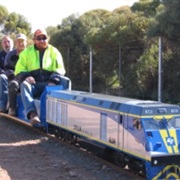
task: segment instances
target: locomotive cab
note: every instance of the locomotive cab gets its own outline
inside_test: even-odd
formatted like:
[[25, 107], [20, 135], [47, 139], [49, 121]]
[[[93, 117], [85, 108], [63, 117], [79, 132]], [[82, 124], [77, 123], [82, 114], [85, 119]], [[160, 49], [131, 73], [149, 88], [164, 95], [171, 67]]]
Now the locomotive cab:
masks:
[[[180, 174], [180, 114], [180, 110], [179, 106], [150, 101], [142, 102], [130, 101], [123, 105], [120, 111], [124, 111], [122, 114], [123, 118], [123, 128], [124, 137], [123, 141], [124, 143], [122, 147], [124, 151], [129, 151], [127, 152], [132, 154], [128, 156], [130, 157], [135, 156], [134, 160], [131, 158], [125, 159], [127, 163], [126, 164], [132, 169], [143, 171], [143, 174], [146, 174], [147, 179], [165, 179], [163, 178], [172, 179], [177, 179]], [[123, 106], [127, 108], [126, 112]], [[136, 166], [132, 165], [136, 163]], [[144, 169], [140, 167], [144, 167]]]
[[156, 152], [164, 154], [164, 153], [169, 154], [179, 153], [180, 151], [180, 144], [179, 140], [180, 136], [179, 137], [180, 129], [180, 117], [178, 116], [159, 116], [161, 117], [156, 117], [144, 119], [143, 118], [142, 122], [146, 135], [146, 139], [147, 141], [146, 146], [146, 150], [152, 153], [152, 154]]
[[[160, 114], [152, 117], [142, 118], [141, 122], [145, 132], [146, 142], [145, 146], [146, 150], [149, 154], [150, 159], [146, 164], [147, 172], [146, 172], [148, 179], [153, 179], [155, 176], [158, 179], [169, 177], [166, 179], [175, 179], [179, 177], [180, 171], [179, 167], [180, 165], [180, 130], [180, 121], [179, 110], [178, 106], [169, 106], [162, 109], [161, 108]], [[156, 173], [159, 172], [161, 173]]]

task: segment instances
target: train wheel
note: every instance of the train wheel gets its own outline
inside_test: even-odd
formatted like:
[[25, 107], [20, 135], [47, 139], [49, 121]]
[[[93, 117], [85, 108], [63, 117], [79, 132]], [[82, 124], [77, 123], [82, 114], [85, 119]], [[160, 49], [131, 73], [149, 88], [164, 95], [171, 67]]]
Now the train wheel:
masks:
[[139, 174], [141, 172], [142, 174], [143, 167], [144, 167], [142, 162], [141, 162], [137, 160], [131, 160], [129, 164], [128, 163], [128, 168], [129, 166], [130, 170], [134, 172], [134, 174]]
[[114, 159], [115, 159], [115, 164], [120, 167], [123, 168], [125, 168], [127, 164], [125, 163], [124, 158], [125, 157], [124, 154], [123, 154], [116, 152]]

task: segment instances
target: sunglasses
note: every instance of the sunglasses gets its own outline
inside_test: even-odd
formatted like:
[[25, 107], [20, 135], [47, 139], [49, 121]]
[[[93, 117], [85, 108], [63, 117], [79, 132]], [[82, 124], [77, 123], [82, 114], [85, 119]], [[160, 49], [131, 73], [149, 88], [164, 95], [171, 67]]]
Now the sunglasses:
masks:
[[37, 37], [36, 40], [38, 41], [44, 40], [42, 41], [44, 41], [48, 38], [45, 36], [43, 37]]

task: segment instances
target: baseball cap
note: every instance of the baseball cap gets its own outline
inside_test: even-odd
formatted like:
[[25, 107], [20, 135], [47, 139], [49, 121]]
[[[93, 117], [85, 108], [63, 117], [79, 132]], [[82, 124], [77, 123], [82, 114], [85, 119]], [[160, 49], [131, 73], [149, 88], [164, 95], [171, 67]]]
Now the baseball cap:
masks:
[[16, 39], [20, 39], [27, 40], [27, 38], [24, 34], [20, 33], [16, 35]]
[[47, 33], [45, 29], [37, 29], [34, 33], [34, 37], [39, 37], [37, 36], [43, 35], [47, 37]]

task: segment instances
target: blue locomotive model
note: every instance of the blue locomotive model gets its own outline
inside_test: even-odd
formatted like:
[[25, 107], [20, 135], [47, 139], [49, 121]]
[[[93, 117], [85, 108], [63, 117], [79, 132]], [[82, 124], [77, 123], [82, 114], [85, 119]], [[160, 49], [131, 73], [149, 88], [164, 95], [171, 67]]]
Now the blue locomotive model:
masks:
[[[48, 133], [55, 134], [58, 138], [68, 133], [68, 139], [73, 141], [82, 140], [101, 148], [106, 152], [109, 157], [122, 167], [128, 166], [133, 172], [143, 174], [147, 180], [164, 179], [180, 179], [180, 108], [178, 105], [166, 104], [155, 101], [140, 100], [114, 96], [71, 90], [71, 81], [67, 78], [63, 78], [61, 86], [48, 86], [36, 104], [42, 124]], [[18, 119], [28, 124], [28, 120], [24, 117], [23, 109], [20, 97], [18, 97]]]

